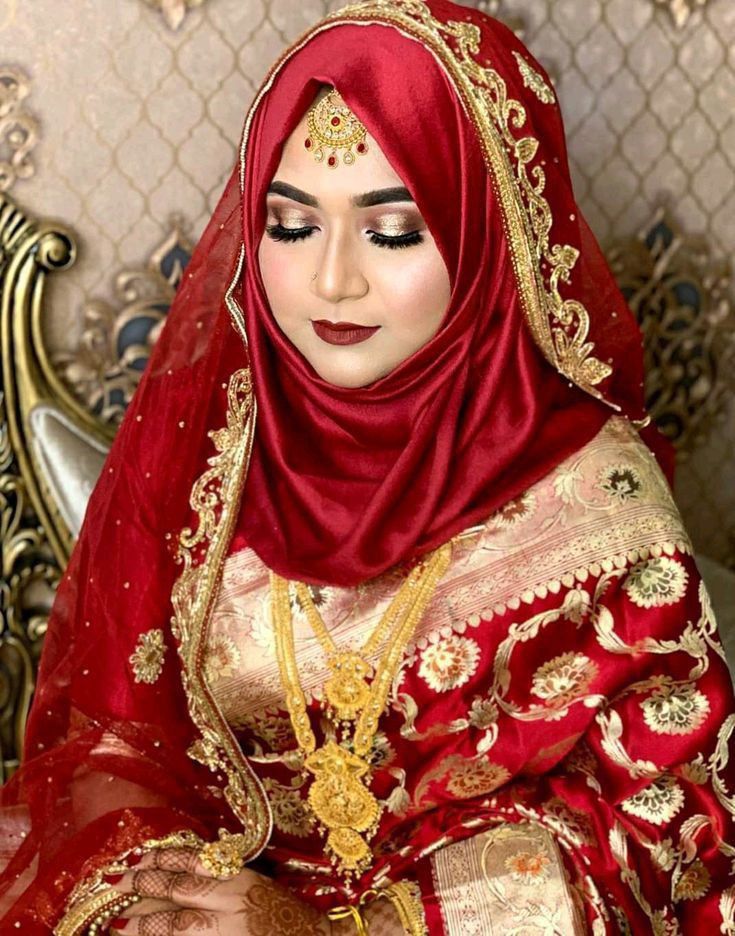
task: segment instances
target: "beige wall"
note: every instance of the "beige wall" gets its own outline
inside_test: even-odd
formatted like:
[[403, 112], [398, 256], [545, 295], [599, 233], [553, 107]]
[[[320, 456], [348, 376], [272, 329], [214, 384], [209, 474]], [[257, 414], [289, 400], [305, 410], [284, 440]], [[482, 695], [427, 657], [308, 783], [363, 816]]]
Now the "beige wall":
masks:
[[[52, 343], [69, 348], [79, 339], [85, 304], [96, 297], [115, 303], [115, 276], [125, 267], [141, 267], [169, 230], [173, 216], [182, 217], [193, 239], [200, 232], [233, 160], [245, 110], [262, 75], [281, 48], [311, 22], [341, 3], [317, 0], [188, 0], [189, 10], [175, 31], [152, 0], [31, 0], [0, 0], [0, 66], [19, 66], [29, 76], [30, 94], [15, 107], [39, 123], [39, 139], [30, 152], [33, 175], [12, 181], [11, 194], [32, 213], [55, 216], [75, 228], [82, 248], [78, 264], [54, 283]], [[701, 0], [490, 0], [477, 4], [515, 23], [538, 58], [555, 74], [567, 124], [577, 192], [586, 215], [605, 246], [638, 234], [665, 200], [684, 232], [700, 236], [713, 257], [730, 258], [735, 248], [735, 2], [711, 0], [677, 28], [667, 6], [682, 16]], [[708, 438], [681, 469], [678, 496], [700, 549], [735, 566], [735, 410], [730, 409], [726, 423]], [[185, 0], [161, 0], [173, 22], [184, 12]], [[8, 145], [2, 134], [2, 99], [0, 95], [0, 161]]]

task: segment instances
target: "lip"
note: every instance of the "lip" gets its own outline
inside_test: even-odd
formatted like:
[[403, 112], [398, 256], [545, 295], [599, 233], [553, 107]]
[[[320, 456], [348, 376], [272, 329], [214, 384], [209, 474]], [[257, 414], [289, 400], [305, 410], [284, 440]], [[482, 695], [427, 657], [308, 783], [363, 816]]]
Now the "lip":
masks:
[[366, 341], [379, 330], [381, 326], [367, 327], [347, 322], [334, 323], [324, 320], [312, 321], [312, 327], [319, 338], [332, 345], [353, 345]]

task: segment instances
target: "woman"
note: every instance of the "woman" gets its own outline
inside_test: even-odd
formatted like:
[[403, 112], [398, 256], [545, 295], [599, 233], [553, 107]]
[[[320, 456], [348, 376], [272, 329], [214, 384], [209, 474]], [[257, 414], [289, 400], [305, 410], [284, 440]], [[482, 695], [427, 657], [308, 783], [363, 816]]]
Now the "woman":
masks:
[[665, 479], [644, 441], [640, 336], [572, 196], [558, 105], [545, 73], [513, 35], [488, 17], [442, 0], [367, 0], [319, 23], [275, 64], [248, 114], [239, 164], [203, 237], [88, 509], [85, 526], [55, 603], [28, 735], [26, 765], [4, 794], [4, 932], [76, 934], [110, 927], [129, 933], [735, 933], [729, 746], [733, 726], [731, 686], [708, 600]]

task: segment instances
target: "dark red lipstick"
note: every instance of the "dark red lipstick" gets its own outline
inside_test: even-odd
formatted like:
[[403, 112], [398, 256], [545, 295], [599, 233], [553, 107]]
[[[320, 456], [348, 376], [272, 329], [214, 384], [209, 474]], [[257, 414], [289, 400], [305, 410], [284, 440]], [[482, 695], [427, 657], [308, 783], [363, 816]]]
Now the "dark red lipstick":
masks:
[[347, 322], [340, 322], [336, 323], [325, 320], [312, 321], [313, 329], [319, 338], [332, 345], [352, 345], [366, 341], [379, 330], [380, 326], [372, 327], [367, 327]]

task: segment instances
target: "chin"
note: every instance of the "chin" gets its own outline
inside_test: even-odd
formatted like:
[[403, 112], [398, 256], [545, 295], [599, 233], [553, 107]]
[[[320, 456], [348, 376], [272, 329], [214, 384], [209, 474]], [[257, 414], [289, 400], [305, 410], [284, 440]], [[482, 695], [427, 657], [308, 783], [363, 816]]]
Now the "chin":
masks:
[[339, 367], [341, 368], [328, 367], [324, 368], [315, 367], [314, 368], [321, 379], [334, 386], [344, 389], [358, 389], [367, 386], [379, 379], [383, 375], [373, 373], [367, 374], [360, 369]]

